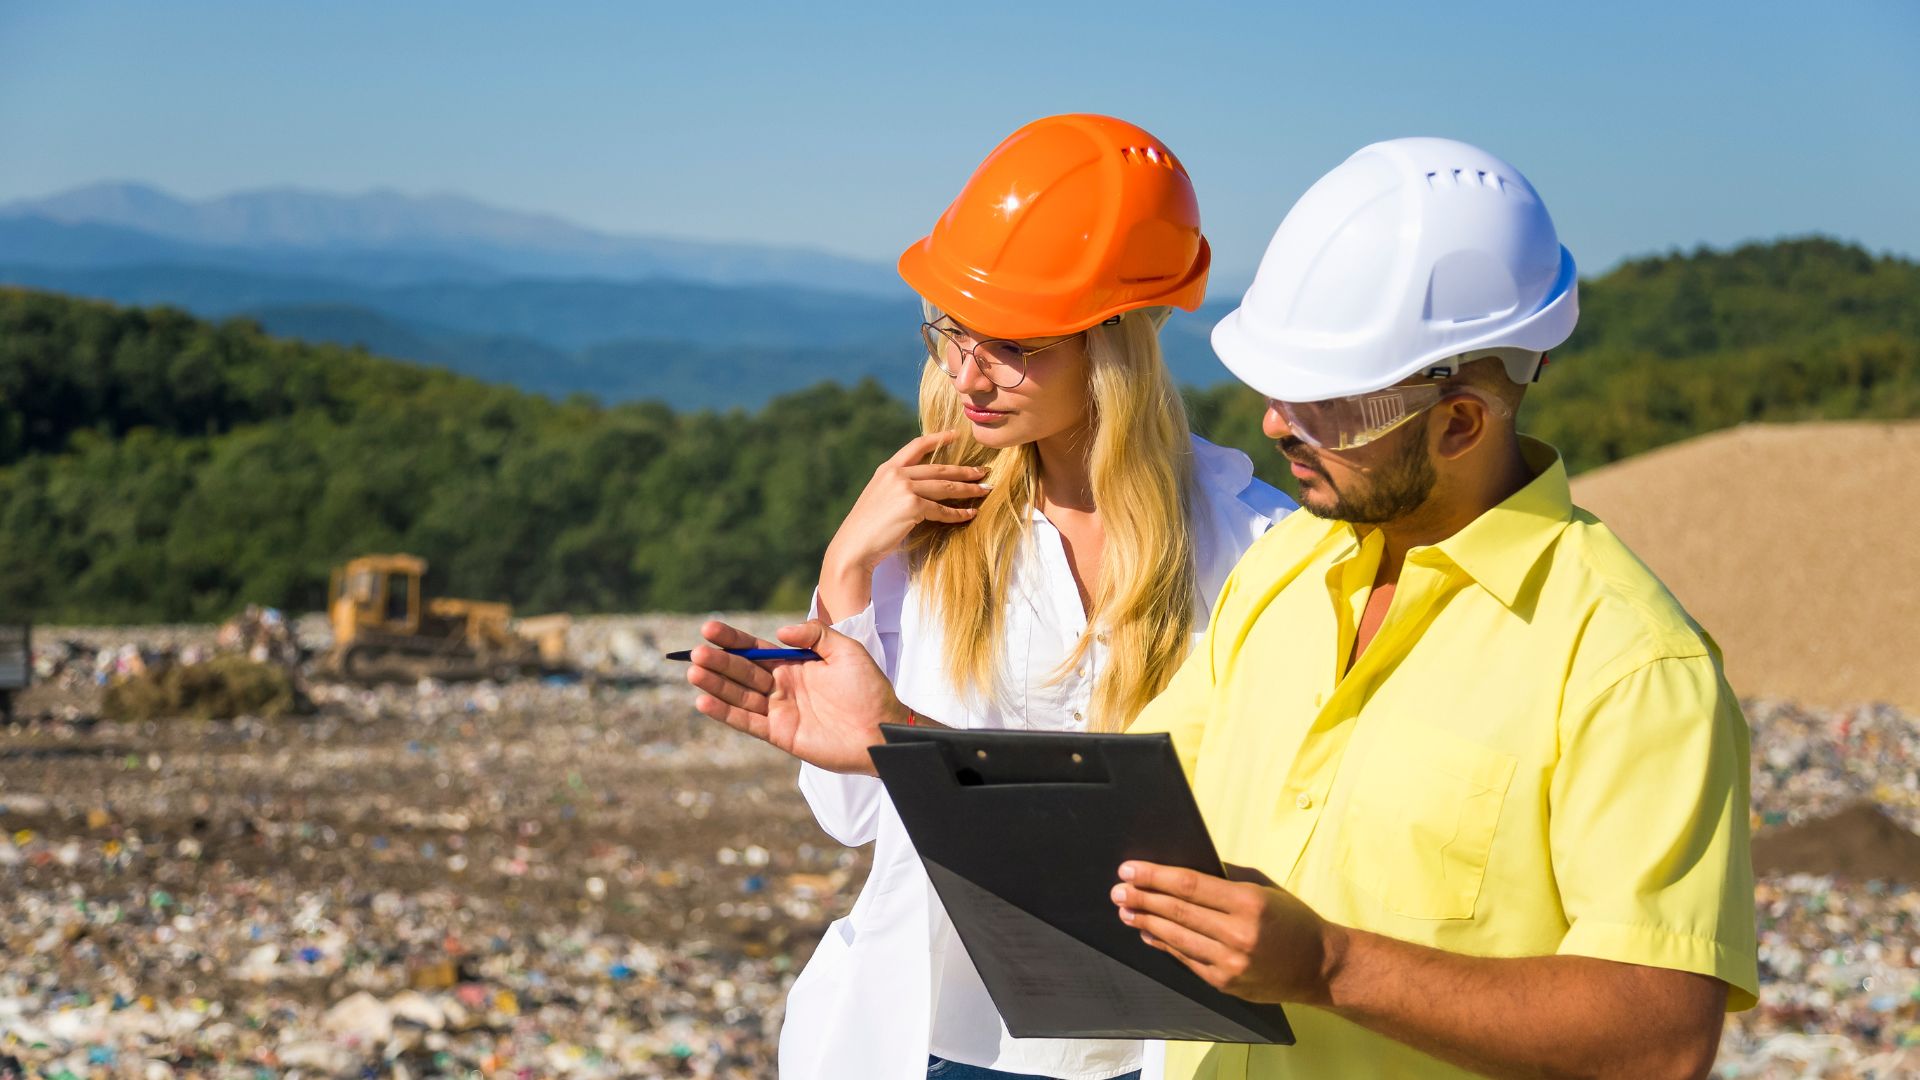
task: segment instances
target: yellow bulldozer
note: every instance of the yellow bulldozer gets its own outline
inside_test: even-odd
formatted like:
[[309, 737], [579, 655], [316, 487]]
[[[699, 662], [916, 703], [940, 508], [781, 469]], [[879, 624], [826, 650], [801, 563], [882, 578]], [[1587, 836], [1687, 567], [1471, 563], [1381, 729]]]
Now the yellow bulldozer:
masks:
[[514, 623], [510, 604], [422, 595], [427, 561], [407, 553], [358, 556], [333, 570], [327, 605], [334, 643], [323, 665], [332, 674], [358, 681], [431, 677], [446, 679], [491, 678], [502, 680], [518, 675], [564, 667], [568, 617], [556, 614]]

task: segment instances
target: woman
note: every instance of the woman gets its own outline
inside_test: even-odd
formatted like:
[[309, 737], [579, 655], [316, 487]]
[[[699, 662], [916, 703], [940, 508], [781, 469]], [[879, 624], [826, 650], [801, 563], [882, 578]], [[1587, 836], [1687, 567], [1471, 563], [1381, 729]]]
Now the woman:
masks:
[[[922, 435], [882, 464], [833, 539], [823, 563], [814, 614], [866, 645], [909, 707], [953, 726], [1055, 730], [1121, 730], [1164, 685], [1204, 626], [1208, 605], [1243, 550], [1293, 504], [1254, 478], [1246, 455], [1191, 438], [1180, 397], [1159, 355], [1158, 330], [1173, 306], [1193, 310], [1202, 300], [1209, 259], [1189, 178], [1164, 145], [1139, 128], [1108, 117], [1076, 115], [1041, 119], [1013, 134], [987, 158], [929, 235], [902, 255], [900, 273], [923, 299]], [[834, 923], [791, 992], [781, 1043], [781, 1075], [787, 1079], [1023, 1076], [1100, 1080], [1137, 1075], [1143, 1052], [1138, 1041], [1012, 1039], [953, 930], [879, 781], [802, 766], [801, 787], [824, 829], [847, 845], [876, 842], [871, 875], [849, 916]]]

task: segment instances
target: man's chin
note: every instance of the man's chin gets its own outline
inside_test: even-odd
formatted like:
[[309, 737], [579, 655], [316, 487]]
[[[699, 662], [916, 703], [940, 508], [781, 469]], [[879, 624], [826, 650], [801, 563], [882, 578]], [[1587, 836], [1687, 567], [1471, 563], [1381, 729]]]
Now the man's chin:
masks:
[[1299, 507], [1313, 516], [1329, 520], [1339, 520], [1339, 512], [1343, 509], [1340, 498], [1328, 489], [1326, 485], [1317, 479], [1301, 481], [1298, 500]]
[[1300, 507], [1314, 517], [1326, 520], [1346, 520], [1340, 515], [1341, 508], [1337, 501], [1330, 504], [1323, 504], [1303, 497], [1299, 502]]

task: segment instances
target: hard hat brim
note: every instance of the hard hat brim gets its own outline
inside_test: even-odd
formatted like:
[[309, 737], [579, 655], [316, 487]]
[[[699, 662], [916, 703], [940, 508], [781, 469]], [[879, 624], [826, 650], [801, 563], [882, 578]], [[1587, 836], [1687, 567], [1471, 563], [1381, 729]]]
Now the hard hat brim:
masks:
[[1478, 336], [1469, 332], [1368, 379], [1358, 379], [1340, 369], [1349, 352], [1342, 342], [1321, 349], [1299, 342], [1278, 343], [1250, 324], [1243, 307], [1237, 307], [1214, 326], [1209, 339], [1217, 357], [1237, 379], [1272, 400], [1305, 403], [1372, 392], [1393, 385], [1449, 358], [1483, 349], [1514, 348], [1543, 352], [1557, 347], [1570, 337], [1578, 318], [1577, 276], [1571, 254], [1563, 247], [1561, 278], [1545, 302], [1526, 317]]
[[900, 276], [919, 296], [968, 329], [994, 338], [1027, 339], [1076, 334], [1124, 312], [1144, 307], [1169, 306], [1192, 312], [1202, 304], [1211, 261], [1210, 245], [1202, 236], [1194, 262], [1183, 279], [1162, 290], [1133, 292], [1090, 310], [1080, 293], [1051, 296], [1012, 293], [972, 279], [957, 278], [929, 253], [927, 240], [918, 241], [903, 252], [896, 265]]

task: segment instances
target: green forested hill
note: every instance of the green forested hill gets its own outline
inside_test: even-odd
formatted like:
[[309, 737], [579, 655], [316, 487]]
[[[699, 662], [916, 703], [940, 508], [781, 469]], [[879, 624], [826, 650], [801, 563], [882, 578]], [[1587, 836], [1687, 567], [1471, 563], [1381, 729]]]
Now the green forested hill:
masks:
[[[319, 606], [332, 563], [362, 551], [411, 550], [433, 562], [433, 587], [449, 594], [512, 599], [526, 612], [796, 606], [834, 526], [879, 461], [913, 433], [910, 411], [876, 385], [818, 387], [778, 399], [760, 411], [674, 413], [661, 406], [560, 402], [352, 350], [275, 340], [244, 320], [212, 325], [166, 309], [123, 309], [41, 293], [0, 289], [0, 615], [63, 621], [211, 619], [251, 600], [299, 609]], [[1827, 241], [1807, 240], [1639, 261], [1583, 285], [1581, 329], [1530, 394], [1521, 425], [1561, 446], [1576, 471], [1742, 420], [1920, 416], [1920, 266]], [[1245, 448], [1277, 483], [1286, 471], [1258, 430], [1261, 399], [1236, 386], [1192, 394], [1196, 429]]]
[[165, 310], [120, 309], [43, 294], [0, 290], [0, 610], [60, 621], [222, 618], [246, 600], [307, 609], [321, 604], [329, 565], [350, 553], [404, 549], [430, 558], [434, 586], [449, 594], [510, 598], [527, 610], [690, 609], [804, 601], [807, 570], [882, 452], [909, 439], [915, 424], [902, 406], [873, 384], [799, 392], [760, 412], [674, 414], [660, 406], [559, 402], [345, 349], [274, 341], [246, 322], [211, 325]]

